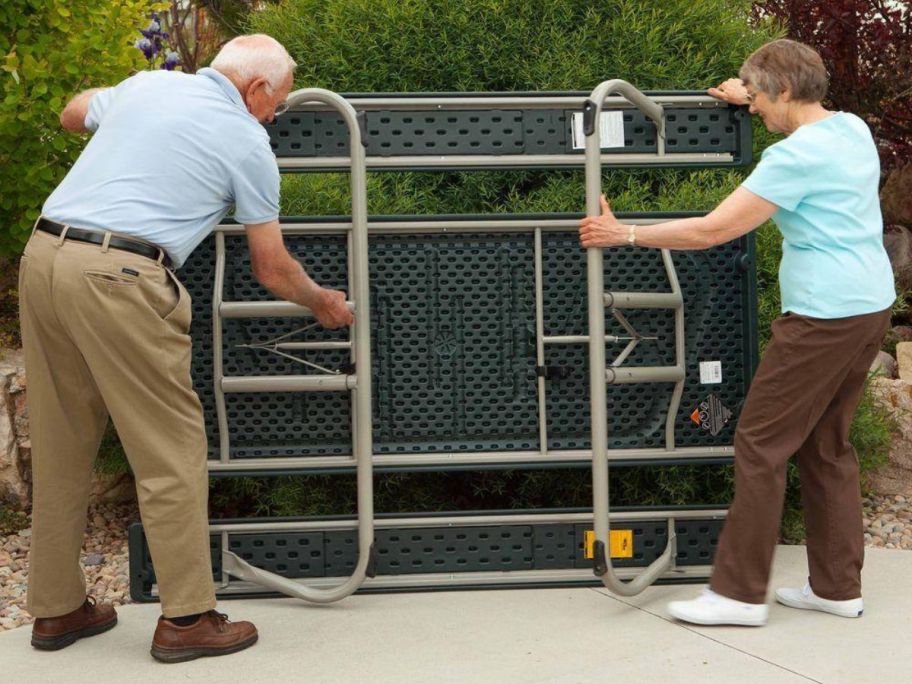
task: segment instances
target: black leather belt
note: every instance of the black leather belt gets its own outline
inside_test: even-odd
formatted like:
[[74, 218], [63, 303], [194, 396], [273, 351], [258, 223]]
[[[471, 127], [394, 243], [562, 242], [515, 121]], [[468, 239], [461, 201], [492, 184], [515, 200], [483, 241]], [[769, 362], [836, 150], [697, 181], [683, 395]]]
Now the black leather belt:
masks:
[[[171, 260], [167, 253], [162, 249], [153, 245], [123, 237], [112, 235], [108, 243], [109, 247], [134, 253], [161, 262], [166, 268], [171, 268]], [[65, 239], [101, 245], [104, 243], [105, 233], [97, 231], [69, 227], [66, 232]], [[36, 229], [57, 236], [63, 232], [64, 225], [42, 217], [38, 221]]]

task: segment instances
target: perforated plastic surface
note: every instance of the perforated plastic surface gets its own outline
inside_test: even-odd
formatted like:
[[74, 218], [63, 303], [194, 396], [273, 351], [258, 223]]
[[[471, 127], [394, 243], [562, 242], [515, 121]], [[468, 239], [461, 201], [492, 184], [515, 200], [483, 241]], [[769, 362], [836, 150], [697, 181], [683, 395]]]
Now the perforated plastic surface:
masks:
[[[413, 108], [404, 105], [390, 110], [366, 110], [366, 152], [368, 157], [440, 155], [546, 155], [583, 153], [581, 149], [574, 149], [571, 132], [573, 109], [524, 109], [520, 106], [507, 109], [444, 109], [439, 111]], [[666, 105], [666, 152], [730, 154], [734, 157], [728, 164], [741, 165], [751, 163], [750, 120], [737, 106], [705, 108], [692, 105]], [[274, 152], [278, 158], [345, 156], [348, 151], [348, 132], [341, 117], [331, 112], [290, 111], [266, 126]], [[623, 113], [624, 147], [605, 148], [605, 154], [636, 153], [656, 152], [656, 126], [639, 110], [627, 109]]]
[[[376, 235], [370, 241], [374, 449], [376, 453], [539, 449], [535, 343], [533, 234], [492, 234]], [[687, 375], [683, 400], [674, 422], [678, 446], [719, 446], [732, 444], [734, 421], [713, 437], [688, 417], [711, 391], [736, 415], [746, 393], [756, 354], [751, 269], [743, 264], [753, 254], [749, 237], [703, 252], [681, 252], [673, 255], [685, 301]], [[232, 458], [350, 454], [350, 401], [347, 393], [226, 394]], [[586, 335], [586, 257], [573, 233], [544, 233], [544, 322], [546, 335]], [[546, 366], [561, 369], [565, 377], [547, 382], [549, 450], [589, 448], [588, 348], [579, 344], [546, 346]], [[196, 250], [180, 273], [193, 297], [193, 375], [204, 409], [212, 459], [219, 444], [212, 389], [211, 301], [214, 261], [213, 243], [209, 240]], [[671, 383], [609, 386], [609, 447], [664, 447], [664, 425], [673, 387]], [[312, 369], [266, 351], [239, 347], [289, 333], [307, 321], [274, 319], [224, 320], [224, 371], [227, 376], [309, 374]], [[661, 292], [670, 290], [658, 250], [618, 249], [605, 251], [606, 290]], [[343, 236], [289, 236], [286, 242], [318, 282], [346, 290], [345, 244]], [[670, 310], [629, 310], [624, 313], [639, 333], [659, 339], [642, 341], [625, 363], [633, 366], [674, 364], [674, 316]], [[227, 236], [225, 301], [252, 301], [272, 298], [253, 279], [244, 237]], [[334, 369], [346, 364], [349, 355], [344, 351], [295, 352], [303, 358]], [[722, 383], [700, 385], [699, 362], [720, 361]], [[312, 330], [294, 340], [345, 339], [347, 333]], [[627, 335], [623, 328], [606, 312], [607, 334]], [[609, 361], [621, 351], [623, 343], [606, 346]]]
[[[591, 568], [593, 561], [584, 557], [583, 534], [591, 525], [575, 524], [473, 526], [377, 530], [375, 536], [379, 576], [424, 573]], [[357, 534], [353, 531], [231, 534], [229, 544], [230, 550], [253, 565], [288, 578], [343, 576], [351, 574], [357, 560]], [[721, 529], [722, 520], [680, 520], [676, 526], [678, 550], [676, 561], [677, 566], [710, 565]], [[633, 558], [613, 560], [614, 567], [645, 567], [663, 552], [667, 544], [665, 522], [634, 521], [615, 524], [613, 528], [633, 530]], [[154, 570], [141, 523], [130, 526], [130, 554], [131, 594], [134, 600], [153, 600]], [[214, 580], [221, 580], [221, 540], [217, 534], [210, 539]]]

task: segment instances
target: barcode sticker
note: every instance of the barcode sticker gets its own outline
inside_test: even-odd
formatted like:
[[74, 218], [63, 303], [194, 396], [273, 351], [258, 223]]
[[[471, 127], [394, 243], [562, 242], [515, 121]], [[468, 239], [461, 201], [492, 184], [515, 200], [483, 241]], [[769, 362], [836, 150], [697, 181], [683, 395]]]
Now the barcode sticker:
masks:
[[[599, 131], [600, 144], [602, 149], [624, 147], [624, 131], [623, 112], [619, 111], [602, 112], [600, 120]], [[573, 149], [579, 150], [585, 148], [585, 136], [583, 130], [583, 112], [574, 112], [572, 120], [572, 137]]]
[[700, 375], [700, 384], [718, 384], [722, 382], [722, 369], [720, 361], [707, 361], [699, 363]]

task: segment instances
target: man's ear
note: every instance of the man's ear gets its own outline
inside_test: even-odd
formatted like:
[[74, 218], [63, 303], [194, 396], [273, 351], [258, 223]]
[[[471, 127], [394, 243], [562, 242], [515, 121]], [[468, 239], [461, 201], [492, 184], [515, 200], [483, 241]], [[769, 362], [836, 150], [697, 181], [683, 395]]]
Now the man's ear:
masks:
[[785, 88], [780, 92], [779, 97], [783, 102], [788, 102], [792, 101], [791, 92], [789, 88]]
[[249, 99], [255, 96], [259, 93], [268, 94], [268, 80], [264, 77], [257, 77], [248, 84], [246, 91], [247, 98]]

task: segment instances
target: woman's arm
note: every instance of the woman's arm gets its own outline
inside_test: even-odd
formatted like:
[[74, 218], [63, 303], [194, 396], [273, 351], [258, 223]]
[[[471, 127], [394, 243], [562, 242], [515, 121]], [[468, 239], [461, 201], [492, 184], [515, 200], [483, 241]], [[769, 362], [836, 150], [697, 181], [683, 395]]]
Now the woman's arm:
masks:
[[750, 96], [743, 81], [739, 78], [732, 78], [723, 82], [717, 87], [708, 89], [707, 93], [716, 98], [732, 104], [741, 105], [749, 105], [751, 101]]
[[749, 232], [771, 218], [777, 210], [777, 206], [740, 186], [715, 209], [705, 216], [675, 220], [656, 224], [631, 226], [620, 223], [614, 216], [603, 194], [601, 198], [602, 215], [585, 217], [580, 223], [580, 239], [583, 247], [610, 247], [627, 245], [632, 231], [635, 236], [635, 246], [682, 250], [695, 250], [704, 249], [730, 241]]

